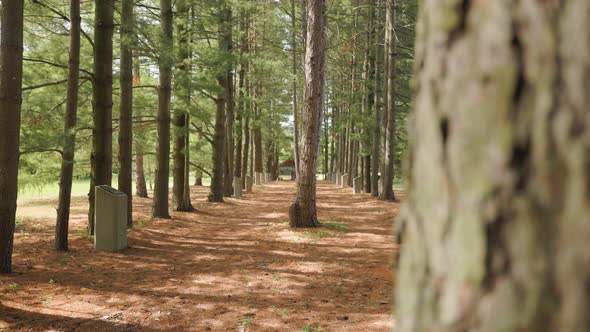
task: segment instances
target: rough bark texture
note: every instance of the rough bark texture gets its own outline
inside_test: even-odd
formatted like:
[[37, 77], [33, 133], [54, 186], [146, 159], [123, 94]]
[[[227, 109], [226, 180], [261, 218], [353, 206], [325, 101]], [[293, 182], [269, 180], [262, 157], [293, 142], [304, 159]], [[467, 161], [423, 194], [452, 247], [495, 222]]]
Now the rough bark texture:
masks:
[[590, 82], [590, 1], [448, 1], [422, 0], [420, 6], [416, 55], [417, 72], [415, 110], [411, 123], [411, 145], [408, 198], [403, 211], [403, 239], [398, 278], [396, 314], [398, 318], [396, 332], [429, 332], [484, 331], [497, 332], [544, 331], [590, 331], [590, 221], [590, 118], [588, 114]]
[[60, 185], [57, 212], [55, 239], [54, 245], [57, 250], [68, 251], [68, 235], [71, 195], [75, 148], [78, 101], [79, 68], [80, 52], [80, 23], [81, 19], [80, 14], [80, 4], [79, 0], [70, 0], [70, 37], [67, 94], [66, 111], [64, 125], [64, 138], [62, 159], [60, 173]]
[[[381, 120], [382, 106], [381, 95], [382, 97], [382, 81], [381, 76], [382, 72], [383, 48], [379, 43], [376, 47], [375, 56], [375, 72], [374, 95], [374, 118], [375, 122], [373, 128], [373, 138], [371, 168], [371, 194], [374, 198], [379, 196], [379, 180], [381, 145], [381, 129], [379, 125]], [[382, 17], [381, 10], [377, 10], [375, 20], [375, 39], [380, 41], [382, 35], [381, 30], [382, 22], [381, 24]], [[381, 0], [376, 0], [377, 7], [381, 2]]]
[[[143, 132], [141, 129], [135, 131], [134, 135], [135, 155], [135, 170], [136, 192], [137, 197], [148, 198], [147, 186], [145, 177], [144, 164], [143, 141]], [[137, 55], [133, 64], [134, 70], [133, 85], [136, 86], [140, 85], [141, 81], [140, 69], [139, 60]], [[141, 108], [138, 108], [136, 113], [139, 118], [141, 118]]]
[[127, 221], [128, 228], [132, 228], [132, 183], [133, 171], [132, 167], [133, 161], [133, 130], [132, 126], [133, 108], [133, 55], [132, 51], [134, 35], [133, 0], [121, 0], [121, 24], [120, 33], [121, 39], [120, 54], [120, 93], [119, 134], [118, 139], [119, 149], [118, 158], [119, 164], [118, 185], [118, 189], [126, 194], [128, 198], [127, 210], [128, 214]]
[[157, 122], [157, 136], [156, 165], [152, 214], [153, 218], [170, 218], [169, 211], [169, 178], [170, 146], [170, 115], [171, 93], [172, 67], [174, 61], [173, 42], [173, 23], [172, 0], [160, 0], [160, 39], [159, 72], [158, 107]]
[[388, 83], [383, 85], [387, 87], [384, 93], [384, 99], [387, 105], [384, 109], [384, 133], [383, 160], [382, 189], [380, 199], [390, 201], [396, 201], [393, 189], [394, 171], [394, 155], [396, 125], [395, 86], [395, 51], [396, 47], [394, 30], [395, 24], [395, 0], [385, 0], [386, 10], [386, 38], [385, 49], [386, 67], [384, 80]]
[[[295, 170], [295, 178], [299, 177], [300, 156], [299, 141], [298, 113], [297, 96], [297, 67], [298, 69], [297, 60], [297, 47], [296, 36], [297, 32], [296, 23], [296, 9], [295, 0], [291, 0], [292, 29], [291, 33], [292, 63], [292, 101], [293, 123], [293, 135]], [[303, 27], [305, 27], [305, 23], [303, 23]], [[302, 33], [305, 30], [301, 29]], [[305, 40], [305, 35], [302, 39]], [[302, 5], [303, 3], [305, 0], [302, 0]]]
[[172, 122], [174, 129], [173, 168], [173, 209], [176, 211], [190, 211], [193, 209], [190, 199], [190, 190], [188, 190], [188, 173], [189, 131], [189, 109], [191, 101], [191, 80], [190, 76], [191, 68], [190, 62], [191, 56], [191, 51], [189, 43], [190, 25], [189, 27], [190, 6], [186, 0], [179, 0], [176, 4], [177, 9], [176, 26], [178, 38], [178, 69], [175, 74], [175, 81], [176, 105]]
[[[226, 132], [226, 106], [228, 79], [227, 71], [223, 71], [217, 76], [217, 81], [220, 89], [216, 101], [215, 132], [212, 147], [212, 172], [210, 192], [208, 200], [212, 202], [224, 202], [224, 176], [225, 172], [224, 168], [227, 144], [225, 140]], [[227, 30], [232, 28], [226, 20], [231, 14], [227, 4], [223, 1], [218, 20], [218, 27], [219, 49], [222, 53], [226, 53], [230, 50], [231, 36]]]
[[231, 197], [233, 194], [234, 162], [234, 133], [235, 111], [233, 68], [233, 61], [230, 60], [232, 56], [233, 48], [232, 24], [233, 18], [231, 9], [228, 4], [224, 11], [223, 26], [223, 44], [227, 45], [224, 50], [227, 58], [225, 65], [225, 74], [226, 78], [225, 85], [226, 107], [225, 142], [226, 146], [225, 150], [224, 167], [224, 197]]
[[12, 273], [12, 254], [18, 186], [17, 187], [20, 134], [20, 120], [22, 96], [23, 28], [23, 8], [24, 2], [19, 0], [3, 1], [0, 10], [0, 61], [0, 190], [0, 273]]
[[289, 212], [291, 227], [311, 227], [318, 226], [316, 199], [316, 174], [321, 123], [324, 104], [324, 92], [326, 57], [324, 0], [308, 0], [307, 29], [307, 41], [306, 46], [304, 92], [302, 145], [300, 171], [300, 175], [297, 181], [297, 196]]
[[95, 0], [94, 45], [94, 79], [93, 102], [93, 141], [91, 157], [91, 184], [89, 194], [88, 234], [94, 234], [94, 195], [95, 187], [99, 185], [111, 185], [112, 181], [112, 90], [113, 73], [112, 71], [113, 53], [114, 0]]

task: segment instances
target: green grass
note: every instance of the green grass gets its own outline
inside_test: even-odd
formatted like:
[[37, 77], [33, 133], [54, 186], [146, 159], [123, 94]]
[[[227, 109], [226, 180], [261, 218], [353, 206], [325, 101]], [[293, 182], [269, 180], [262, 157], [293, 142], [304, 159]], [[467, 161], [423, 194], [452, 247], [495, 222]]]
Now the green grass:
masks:
[[[59, 182], [48, 184], [37, 188], [29, 187], [20, 190], [18, 196], [19, 200], [42, 199], [57, 198], [59, 193]], [[81, 180], [74, 180], [72, 184], [72, 196], [75, 197], [86, 196], [88, 193], [90, 185], [90, 179], [83, 179]], [[112, 186], [117, 188], [117, 175], [113, 173]], [[204, 185], [209, 185], [210, 181], [208, 178], [203, 178]], [[191, 185], [195, 182], [192, 176], [190, 180]], [[135, 182], [132, 183], [132, 188], [135, 188]], [[173, 183], [171, 177], [170, 184]], [[147, 184], [149, 191], [149, 181]]]
[[340, 223], [332, 222], [325, 222], [321, 225], [327, 228], [343, 231], [348, 231], [349, 229], [349, 227]]

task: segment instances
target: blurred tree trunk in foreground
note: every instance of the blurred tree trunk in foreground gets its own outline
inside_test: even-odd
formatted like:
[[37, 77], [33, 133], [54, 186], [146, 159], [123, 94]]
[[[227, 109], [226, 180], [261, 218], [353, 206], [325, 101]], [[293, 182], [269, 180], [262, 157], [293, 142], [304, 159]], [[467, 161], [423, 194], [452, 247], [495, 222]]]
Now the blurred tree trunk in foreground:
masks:
[[410, 159], [408, 199], [402, 214], [403, 240], [398, 278], [396, 314], [398, 332], [516, 331], [590, 331], [590, 125], [590, 79], [590, 1], [463, 1], [459, 7], [455, 2], [422, 1], [417, 31], [415, 111], [410, 125], [412, 141]]

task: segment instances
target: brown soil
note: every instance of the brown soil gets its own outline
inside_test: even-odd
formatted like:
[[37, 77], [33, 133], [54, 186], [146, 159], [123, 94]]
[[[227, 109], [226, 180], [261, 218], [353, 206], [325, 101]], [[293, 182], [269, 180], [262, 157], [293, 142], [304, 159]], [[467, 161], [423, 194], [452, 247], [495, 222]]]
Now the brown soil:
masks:
[[116, 253], [97, 252], [83, 232], [86, 216], [85, 198], [78, 198], [73, 202], [70, 252], [66, 254], [53, 251], [53, 219], [55, 202], [51, 200], [22, 202], [19, 207], [19, 223], [15, 237], [14, 274], [0, 277], [0, 331], [307, 331], [341, 331], [388, 331], [393, 327], [392, 308], [392, 224], [399, 205], [375, 200], [367, 194], [353, 195], [350, 189], [340, 189], [332, 184], [321, 182], [318, 188], [319, 219], [325, 223], [338, 223], [334, 226], [308, 230], [290, 230], [287, 211], [295, 191], [294, 182], [275, 182], [255, 188], [255, 193], [245, 195], [244, 200], [229, 199], [223, 204], [205, 202], [208, 188], [194, 187], [193, 192], [194, 213], [173, 213], [173, 220], [149, 220], [151, 200], [134, 198], [136, 228], [129, 233], [129, 249]]

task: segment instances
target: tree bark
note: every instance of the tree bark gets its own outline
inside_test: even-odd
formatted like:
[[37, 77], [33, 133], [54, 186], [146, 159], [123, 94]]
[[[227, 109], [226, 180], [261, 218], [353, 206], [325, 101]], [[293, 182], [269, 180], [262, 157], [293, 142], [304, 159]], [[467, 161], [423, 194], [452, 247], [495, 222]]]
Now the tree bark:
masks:
[[[381, 78], [383, 54], [383, 48], [381, 44], [377, 43], [375, 55], [375, 72], [374, 95], [374, 115], [375, 123], [373, 129], [373, 138], [371, 174], [371, 194], [374, 198], [379, 196], [379, 180], [381, 145], [381, 128], [379, 124], [381, 120], [382, 105], [381, 100], [382, 93]], [[381, 11], [378, 7], [376, 11], [375, 28], [375, 36], [377, 41], [381, 40], [382, 34], [380, 33], [382, 25], [381, 21], [382, 17]], [[381, 0], [376, 0], [375, 6], [380, 7]]]
[[396, 113], [395, 96], [395, 50], [396, 46], [395, 41], [395, 0], [385, 0], [386, 4], [386, 50], [385, 55], [387, 63], [385, 72], [386, 76], [384, 80], [388, 82], [384, 94], [387, 105], [384, 109], [384, 113], [388, 115], [383, 117], [386, 121], [384, 133], [384, 143], [382, 186], [382, 191], [380, 199], [388, 201], [395, 201], [396, 199], [393, 189], [394, 172], [395, 152]]
[[[231, 197], [233, 194], [234, 162], [234, 133], [235, 111], [233, 68], [233, 61], [229, 61], [225, 66], [226, 84], [225, 84], [226, 108], [225, 142], [226, 146], [225, 153], [224, 178], [224, 197]], [[223, 38], [225, 39], [224, 44], [226, 44], [226, 56], [231, 60], [233, 49], [232, 22], [233, 21], [231, 8], [228, 4], [225, 11], [224, 26]]]
[[171, 93], [172, 67], [174, 62], [173, 39], [173, 23], [172, 0], [160, 0], [160, 39], [159, 72], [158, 105], [157, 128], [156, 169], [155, 173], [154, 194], [152, 209], [152, 217], [166, 219], [170, 218], [169, 211], [169, 196], [170, 140], [170, 115]]
[[[147, 198], [148, 194], [144, 168], [143, 138], [143, 130], [141, 129], [135, 131], [134, 135], [135, 155], [135, 172], [136, 190], [136, 194], [138, 197]], [[134, 73], [133, 74], [133, 85], [137, 86], [141, 84], [141, 79], [139, 59], [137, 55], [135, 55], [135, 59], [133, 62]], [[138, 117], [141, 117], [141, 108], [138, 108], [136, 113]]]
[[305, 78], [302, 139], [303, 145], [301, 160], [300, 176], [297, 180], [297, 196], [289, 211], [290, 227], [314, 227], [319, 225], [316, 203], [316, 173], [318, 152], [320, 137], [321, 120], [324, 106], [324, 93], [326, 58], [325, 29], [325, 0], [308, 0], [308, 7], [307, 38], [305, 64]]
[[178, 69], [175, 75], [175, 81], [176, 105], [172, 122], [174, 127], [173, 168], [173, 209], [176, 211], [192, 211], [193, 209], [190, 198], [190, 191], [188, 187], [188, 153], [190, 148], [189, 143], [189, 109], [191, 101], [191, 79], [190, 74], [192, 70], [190, 63], [191, 56], [190, 41], [190, 6], [186, 0], [180, 0], [176, 2], [177, 10], [176, 25], [178, 40]]
[[411, 147], [408, 180], [410, 188], [402, 217], [403, 239], [397, 285], [396, 330], [400, 332], [516, 331], [590, 331], [590, 241], [590, 186], [590, 119], [588, 115], [590, 82], [586, 73], [590, 72], [590, 1], [519, 2], [511, 1], [465, 1], [461, 4], [421, 1], [417, 33], [415, 110], [410, 124]]
[[80, 4], [79, 0], [70, 0], [70, 42], [69, 53], [67, 94], [66, 111], [64, 125], [64, 138], [62, 159], [60, 173], [60, 184], [54, 245], [57, 250], [68, 251], [68, 235], [71, 195], [71, 191], [73, 179], [73, 174], [75, 147], [78, 100], [79, 69], [80, 51], [80, 33], [81, 29], [80, 24], [81, 19], [80, 14]]
[[[291, 0], [292, 31], [291, 36], [292, 60], [292, 101], [293, 123], [293, 133], [295, 177], [298, 178], [299, 174], [300, 159], [298, 117], [297, 92], [297, 67], [298, 69], [297, 61], [296, 22], [296, 10], [295, 0]], [[302, 13], [303, 13], [305, 6], [302, 6]], [[301, 0], [303, 5], [306, 0]], [[305, 23], [302, 23], [303, 27], [305, 27]], [[305, 41], [305, 35], [303, 39]], [[302, 29], [304, 35], [303, 31], [307, 31]]]
[[[211, 202], [224, 202], [224, 183], [226, 151], [227, 145], [225, 140], [226, 136], [227, 124], [226, 117], [228, 78], [227, 72], [224, 68], [217, 77], [217, 81], [220, 88], [220, 91], [216, 99], [216, 106], [215, 129], [212, 153], [212, 175], [210, 191], [208, 199]], [[222, 0], [218, 21], [219, 50], [225, 55], [230, 51], [231, 35], [228, 31], [231, 27], [227, 19], [232, 15], [227, 3]]]
[[12, 256], [18, 186], [18, 175], [20, 132], [20, 120], [22, 97], [23, 27], [23, 9], [24, 1], [16, 0], [3, 1], [0, 10], [0, 60], [0, 143], [0, 194], [0, 273], [12, 273]]
[[89, 195], [88, 233], [94, 235], [94, 205], [95, 187], [99, 185], [112, 185], [112, 106], [113, 102], [112, 93], [113, 74], [112, 70], [113, 52], [114, 0], [95, 0], [94, 73], [93, 114], [93, 141], [91, 157], [91, 183]]
[[133, 0], [121, 0], [121, 21], [120, 36], [121, 40], [120, 53], [120, 97], [119, 134], [118, 138], [119, 150], [118, 158], [119, 164], [118, 185], [118, 189], [126, 194], [128, 198], [127, 203], [127, 224], [128, 228], [132, 228], [132, 173], [133, 153], [132, 149], [133, 141], [133, 130], [132, 126], [133, 110], [133, 53], [132, 51], [134, 35], [134, 19]]

